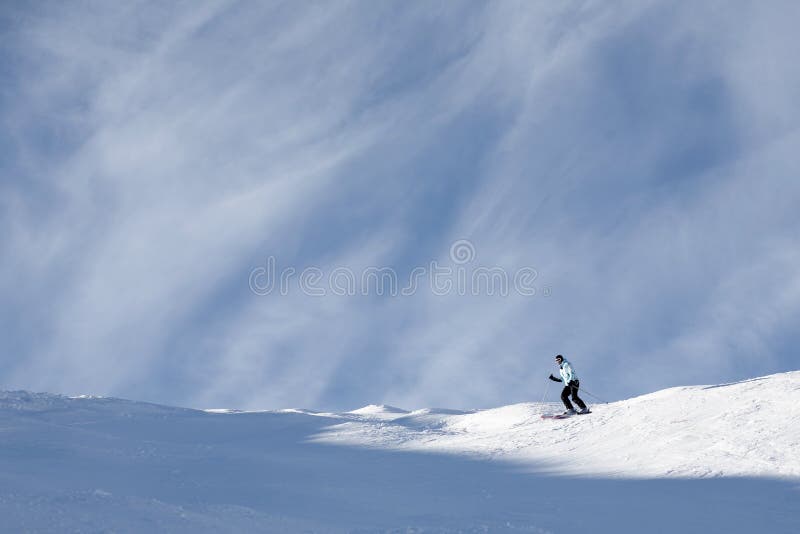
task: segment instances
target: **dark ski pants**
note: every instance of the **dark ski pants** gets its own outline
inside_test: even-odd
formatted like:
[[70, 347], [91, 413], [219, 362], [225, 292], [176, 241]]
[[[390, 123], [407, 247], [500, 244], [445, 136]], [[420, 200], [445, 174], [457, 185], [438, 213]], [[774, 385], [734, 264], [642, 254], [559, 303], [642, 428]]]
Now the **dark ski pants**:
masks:
[[578, 397], [579, 380], [573, 380], [563, 388], [561, 395], [561, 399], [568, 411], [575, 409], [569, 399], [571, 393], [573, 401], [577, 404], [580, 409], [585, 409], [586, 407], [585, 403]]

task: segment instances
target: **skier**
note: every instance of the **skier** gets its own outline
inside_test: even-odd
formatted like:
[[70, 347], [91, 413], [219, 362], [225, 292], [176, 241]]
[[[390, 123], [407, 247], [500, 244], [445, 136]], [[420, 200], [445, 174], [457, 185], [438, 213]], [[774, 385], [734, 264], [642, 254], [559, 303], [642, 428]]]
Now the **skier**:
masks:
[[[583, 401], [578, 397], [579, 381], [577, 376], [571, 365], [563, 356], [559, 354], [555, 358], [556, 363], [560, 366], [559, 370], [561, 378], [558, 378], [550, 374], [549, 379], [558, 382], [563, 382], [565, 386], [562, 391], [561, 395], [561, 399], [567, 409], [563, 414], [569, 415], [589, 413], [589, 410]], [[569, 399], [570, 394], [581, 411], [576, 412], [572, 404]]]

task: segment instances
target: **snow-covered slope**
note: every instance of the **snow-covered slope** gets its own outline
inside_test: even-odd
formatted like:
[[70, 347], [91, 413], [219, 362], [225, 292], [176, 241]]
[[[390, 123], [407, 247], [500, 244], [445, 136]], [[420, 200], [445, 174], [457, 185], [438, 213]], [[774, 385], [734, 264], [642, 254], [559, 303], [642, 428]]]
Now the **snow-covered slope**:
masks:
[[[391, 424], [375, 425], [371, 419], [346, 421], [327, 429], [318, 439], [322, 441], [366, 445], [407, 450], [473, 454], [534, 464], [561, 473], [635, 477], [688, 477], [733, 476], [800, 477], [800, 372], [792, 372], [723, 385], [678, 387], [620, 402], [592, 406], [593, 414], [564, 420], [542, 421], [539, 415], [544, 411], [563, 412], [561, 405], [521, 404], [463, 414], [450, 411], [422, 410], [415, 412], [383, 411], [380, 419]], [[378, 407], [370, 407], [372, 418]]]
[[293, 410], [275, 412], [201, 411], [95, 397], [72, 398], [23, 392], [0, 393], [0, 530], [11, 532], [378, 532], [800, 532], [800, 371], [724, 385], [675, 388], [618, 403], [592, 406], [594, 414], [549, 422], [538, 416], [553, 407], [525, 404], [472, 412], [438, 409], [408, 411], [379, 404], [340, 414]]

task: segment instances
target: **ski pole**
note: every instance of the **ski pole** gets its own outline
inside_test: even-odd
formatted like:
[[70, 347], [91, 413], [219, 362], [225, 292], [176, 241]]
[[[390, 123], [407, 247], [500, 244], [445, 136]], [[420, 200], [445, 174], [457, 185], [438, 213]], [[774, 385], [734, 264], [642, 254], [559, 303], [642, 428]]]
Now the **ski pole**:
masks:
[[608, 401], [606, 401], [598, 397], [587, 390], [583, 388], [579, 388], [581, 392], [584, 393], [605, 404], [608, 404]]
[[544, 402], [546, 397], [549, 390], [550, 385], [550, 381], [548, 379], [544, 393], [540, 402], [540, 406], [544, 407]]

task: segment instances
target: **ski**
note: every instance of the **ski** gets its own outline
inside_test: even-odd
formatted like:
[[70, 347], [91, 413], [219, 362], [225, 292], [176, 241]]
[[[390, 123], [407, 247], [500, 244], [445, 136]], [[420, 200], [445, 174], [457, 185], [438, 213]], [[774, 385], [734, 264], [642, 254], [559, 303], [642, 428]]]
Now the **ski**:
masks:
[[583, 415], [592, 413], [591, 411], [587, 411], [582, 413], [578, 412], [574, 414], [542, 414], [541, 417], [543, 419], [565, 419], [571, 417], [575, 415]]

